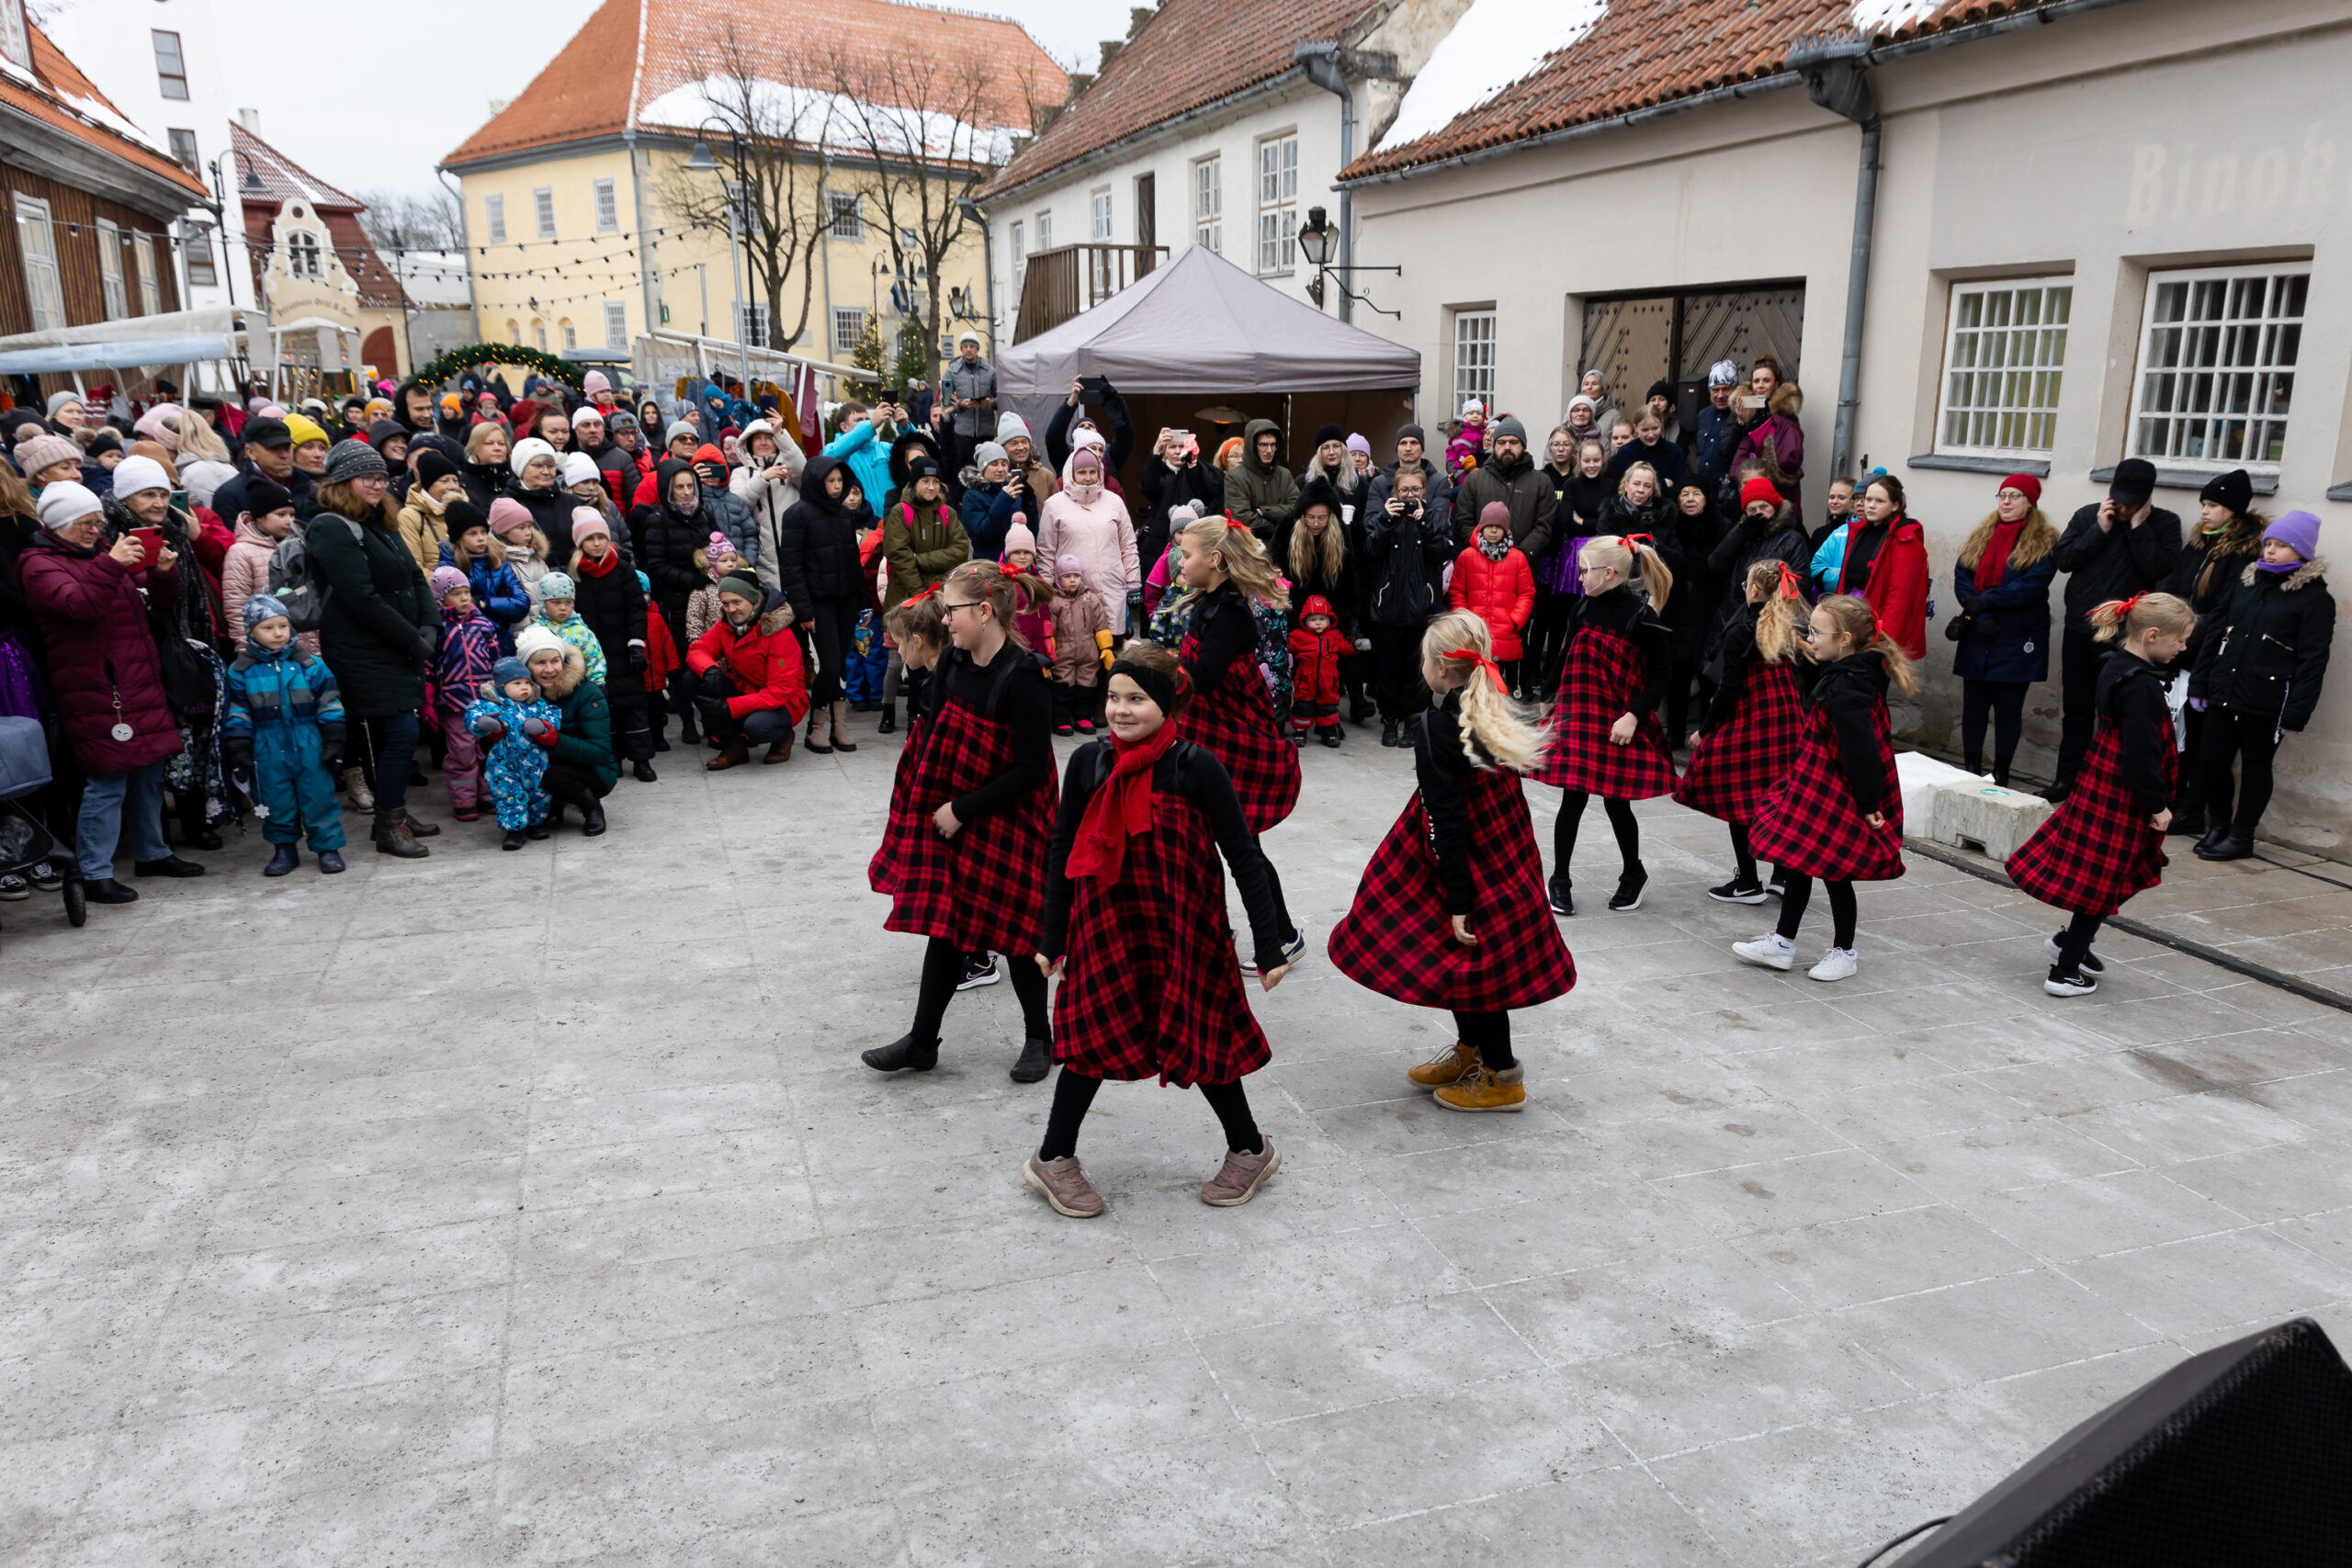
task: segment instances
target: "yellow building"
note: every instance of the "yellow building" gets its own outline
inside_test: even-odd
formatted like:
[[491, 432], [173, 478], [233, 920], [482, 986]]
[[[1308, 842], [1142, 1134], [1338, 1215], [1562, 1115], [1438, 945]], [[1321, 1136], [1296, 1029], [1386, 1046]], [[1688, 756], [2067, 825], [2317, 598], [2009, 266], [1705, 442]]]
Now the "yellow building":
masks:
[[[937, 260], [942, 343], [968, 328], [994, 346], [989, 292], [982, 221], [956, 211], [978, 165], [1001, 164], [1039, 107], [1067, 98], [1067, 76], [1016, 22], [876, 0], [784, 0], [756, 12], [756, 31], [736, 29], [750, 14], [719, 0], [607, 0], [539, 75], [441, 164], [459, 179], [479, 331], [483, 341], [626, 353], [649, 326], [757, 343], [844, 360], [872, 323], [889, 343], [910, 317], [930, 321], [931, 257]], [[730, 237], [739, 157], [751, 191], [748, 245]]]

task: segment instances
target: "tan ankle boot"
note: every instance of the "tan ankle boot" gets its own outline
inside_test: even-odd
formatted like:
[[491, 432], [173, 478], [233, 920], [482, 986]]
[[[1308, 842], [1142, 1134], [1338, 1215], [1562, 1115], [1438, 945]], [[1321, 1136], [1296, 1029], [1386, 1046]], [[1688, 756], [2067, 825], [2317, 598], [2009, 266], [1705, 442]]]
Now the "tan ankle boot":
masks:
[[1432, 1098], [1445, 1109], [1466, 1111], [1518, 1111], [1523, 1109], [1525, 1099], [1522, 1065], [1498, 1071], [1482, 1066], [1462, 1082], [1438, 1089]]
[[723, 771], [745, 763], [749, 759], [749, 750], [746, 744], [739, 739], [706, 761], [707, 772]]
[[1447, 1050], [1426, 1063], [1408, 1069], [1408, 1079], [1418, 1087], [1429, 1089], [1457, 1083], [1476, 1072], [1480, 1063], [1476, 1049], [1457, 1040]]

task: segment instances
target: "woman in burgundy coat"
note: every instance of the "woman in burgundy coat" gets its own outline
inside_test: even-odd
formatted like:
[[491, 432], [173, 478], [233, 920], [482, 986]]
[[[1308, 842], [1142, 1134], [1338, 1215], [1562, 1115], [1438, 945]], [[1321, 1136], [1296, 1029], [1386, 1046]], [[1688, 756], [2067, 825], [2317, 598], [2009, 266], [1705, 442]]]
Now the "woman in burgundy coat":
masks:
[[201, 875], [203, 867], [173, 855], [161, 833], [161, 788], [164, 765], [183, 745], [177, 723], [166, 700], [141, 587], [161, 605], [172, 604], [183, 588], [175, 554], [166, 547], [142, 570], [145, 545], [127, 535], [105, 553], [96, 548], [105, 516], [100, 500], [80, 484], [68, 481], [45, 486], [37, 506], [42, 530], [18, 560], [24, 592], [48, 648], [50, 682], [66, 739], [87, 777], [76, 832], [79, 864], [90, 903], [128, 903], [138, 895], [112, 878], [112, 860], [126, 830], [138, 875]]

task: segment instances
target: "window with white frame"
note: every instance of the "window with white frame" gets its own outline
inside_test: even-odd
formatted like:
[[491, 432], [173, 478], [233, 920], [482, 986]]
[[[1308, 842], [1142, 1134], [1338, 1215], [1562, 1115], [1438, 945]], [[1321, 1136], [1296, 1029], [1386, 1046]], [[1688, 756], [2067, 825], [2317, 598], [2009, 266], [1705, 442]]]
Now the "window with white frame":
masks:
[[1012, 269], [1012, 293], [1017, 301], [1025, 283], [1027, 258], [1025, 247], [1025, 226], [1023, 221], [1015, 220], [1010, 224], [1009, 235]]
[[833, 348], [836, 355], [844, 357], [860, 346], [865, 337], [866, 310], [861, 308], [835, 308], [832, 312]]
[[194, 287], [209, 288], [217, 286], [217, 276], [209, 226], [202, 223], [187, 223], [186, 228], [183, 250], [189, 284]]
[[142, 314], [151, 316], [160, 314], [162, 310], [160, 287], [152, 236], [134, 231], [133, 245], [137, 272], [141, 292]]
[[616, 232], [618, 229], [617, 208], [616, 183], [612, 178], [600, 178], [593, 182], [594, 204], [595, 231], [600, 233]]
[[2134, 394], [2131, 454], [2162, 463], [2216, 468], [2275, 468], [2282, 458], [2310, 279], [2309, 264], [2264, 265], [2150, 274]]
[[1258, 272], [1264, 274], [1290, 271], [1295, 265], [1298, 164], [1297, 136], [1294, 133], [1267, 139], [1258, 143]]
[[151, 32], [161, 97], [176, 101], [186, 101], [190, 97], [181, 36], [176, 32], [157, 29]]
[[831, 217], [827, 234], [830, 239], [862, 243], [864, 233], [861, 194], [831, 192], [827, 194]]
[[60, 329], [66, 325], [56, 252], [55, 232], [48, 202], [12, 192], [20, 251], [24, 264], [33, 331]]
[[606, 301], [603, 306], [605, 343], [608, 349], [620, 350], [628, 347], [627, 305], [621, 301]]
[[1193, 166], [1193, 215], [1195, 242], [1216, 254], [1222, 254], [1222, 217], [1221, 157], [1213, 155], [1197, 161]]
[[1043, 252], [1053, 248], [1052, 231], [1052, 216], [1050, 211], [1041, 211], [1036, 214], [1037, 243], [1036, 251]]
[[487, 239], [489, 243], [502, 244], [507, 243], [507, 235], [503, 195], [491, 195], [485, 197]]
[[769, 343], [770, 309], [766, 303], [737, 301], [734, 310], [737, 341], [755, 346], [766, 346]]
[[1997, 457], [2052, 452], [2071, 310], [2071, 280], [2037, 277], [1955, 285], [1951, 301], [1936, 447], [1939, 454]]
[[537, 238], [552, 239], [556, 237], [556, 218], [551, 187], [537, 187], [533, 193]]
[[100, 218], [96, 224], [96, 243], [104, 314], [107, 321], [121, 320], [129, 314], [122, 267], [122, 243], [119, 227], [111, 220]]
[[1113, 237], [1114, 214], [1112, 192], [1107, 186], [1090, 192], [1090, 238], [1095, 242], [1109, 242]]
[[1497, 336], [1496, 312], [1489, 310], [1462, 310], [1455, 313], [1453, 387], [1452, 408], [1456, 409], [1474, 397], [1491, 410], [1494, 397]]
[[322, 254], [317, 239], [308, 231], [297, 231], [289, 236], [287, 247], [287, 263], [289, 275], [299, 278], [317, 279], [322, 276]]
[[563, 348], [567, 350], [576, 349], [578, 345], [576, 324], [567, 317], [560, 321], [560, 331]]

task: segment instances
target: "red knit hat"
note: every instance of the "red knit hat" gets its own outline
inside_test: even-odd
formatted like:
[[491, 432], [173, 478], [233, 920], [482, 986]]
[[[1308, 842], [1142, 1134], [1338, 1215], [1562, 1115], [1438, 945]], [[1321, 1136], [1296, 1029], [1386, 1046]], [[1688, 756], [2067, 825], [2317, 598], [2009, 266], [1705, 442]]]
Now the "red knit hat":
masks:
[[1777, 509], [1785, 500], [1772, 482], [1761, 474], [1749, 479], [1741, 490], [1739, 498], [1742, 510], [1758, 502], [1763, 502]]
[[2026, 473], [2020, 472], [2009, 475], [2001, 481], [2000, 489], [2014, 489], [2024, 494], [2031, 504], [2038, 506], [2041, 493], [2041, 485], [2038, 477]]
[[705, 443], [696, 450], [691, 460], [695, 464], [707, 463], [723, 465], [725, 461], [723, 455], [715, 445]]

